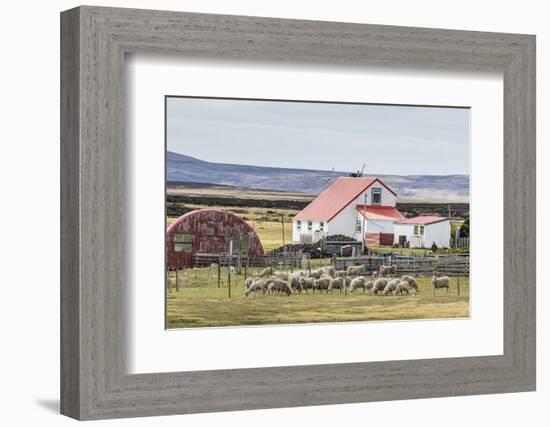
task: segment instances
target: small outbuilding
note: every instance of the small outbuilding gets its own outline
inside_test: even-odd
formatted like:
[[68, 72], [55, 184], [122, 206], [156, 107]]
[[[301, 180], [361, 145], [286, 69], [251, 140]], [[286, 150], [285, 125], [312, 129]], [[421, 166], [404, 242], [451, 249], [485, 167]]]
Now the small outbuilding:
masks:
[[251, 258], [258, 258], [264, 256], [264, 249], [255, 231], [241, 218], [229, 212], [215, 209], [200, 209], [186, 213], [175, 220], [167, 229], [166, 244], [166, 256], [167, 268], [171, 269], [192, 267], [197, 256], [206, 255], [214, 257], [233, 255]]
[[431, 248], [435, 242], [438, 248], [449, 247], [450, 239], [450, 219], [438, 216], [418, 216], [394, 222], [394, 243], [403, 246], [407, 244], [412, 248]]

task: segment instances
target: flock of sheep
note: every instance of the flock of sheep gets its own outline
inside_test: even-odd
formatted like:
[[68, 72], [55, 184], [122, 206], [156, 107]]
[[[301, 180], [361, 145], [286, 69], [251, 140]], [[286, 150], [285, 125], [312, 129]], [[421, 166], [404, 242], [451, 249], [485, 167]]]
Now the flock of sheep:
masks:
[[[396, 274], [396, 265], [386, 266], [382, 265], [378, 274], [374, 273], [371, 277], [364, 275], [365, 271], [364, 266], [350, 266], [345, 270], [337, 271], [331, 266], [322, 267], [310, 272], [298, 271], [292, 273], [284, 272], [275, 272], [269, 267], [260, 272], [259, 277], [246, 279], [244, 286], [244, 294], [248, 297], [252, 292], [255, 296], [259, 294], [285, 294], [289, 296], [293, 293], [309, 292], [309, 290], [329, 293], [337, 289], [341, 292], [348, 290], [351, 294], [360, 290], [364, 293], [371, 293], [375, 295], [414, 295], [420, 290], [415, 278], [409, 275], [405, 275], [399, 278], [388, 277]], [[434, 289], [449, 288], [450, 279], [446, 276], [438, 277], [433, 276], [432, 283]]]

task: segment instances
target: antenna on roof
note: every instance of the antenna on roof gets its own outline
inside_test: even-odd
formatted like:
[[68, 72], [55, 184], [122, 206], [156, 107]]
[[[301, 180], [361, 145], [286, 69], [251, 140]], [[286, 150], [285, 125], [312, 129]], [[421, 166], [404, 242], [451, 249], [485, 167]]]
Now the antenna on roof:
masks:
[[349, 173], [349, 177], [355, 177], [359, 178], [363, 177], [363, 173], [366, 165], [366, 163], [364, 163], [362, 168], [361, 171], [353, 172]]
[[327, 184], [331, 181], [334, 176], [334, 167], [332, 167], [330, 174], [326, 179], [325, 184]]

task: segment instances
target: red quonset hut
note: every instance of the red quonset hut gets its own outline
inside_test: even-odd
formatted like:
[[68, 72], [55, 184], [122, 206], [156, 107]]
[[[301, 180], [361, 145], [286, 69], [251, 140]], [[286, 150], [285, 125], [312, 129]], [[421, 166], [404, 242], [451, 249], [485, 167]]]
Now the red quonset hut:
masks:
[[240, 254], [245, 257], [258, 258], [264, 255], [263, 247], [256, 233], [244, 220], [229, 212], [215, 209], [202, 209], [189, 212], [181, 216], [168, 227], [166, 243], [167, 247], [167, 268], [171, 269], [192, 267], [196, 254], [221, 255], [226, 256], [231, 250], [234, 255]]

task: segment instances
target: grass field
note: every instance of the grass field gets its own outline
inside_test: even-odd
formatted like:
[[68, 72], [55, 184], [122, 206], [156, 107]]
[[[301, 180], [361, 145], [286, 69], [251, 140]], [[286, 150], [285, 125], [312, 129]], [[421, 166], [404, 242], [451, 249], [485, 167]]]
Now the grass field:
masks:
[[215, 269], [211, 269], [209, 286], [209, 268], [199, 269], [195, 268], [180, 272], [180, 284], [179, 291], [175, 290], [173, 272], [171, 278], [172, 284], [167, 296], [167, 328], [277, 324], [353, 321], [452, 318], [469, 317], [469, 285], [467, 277], [460, 277], [460, 297], [457, 293], [457, 279], [453, 277], [450, 291], [440, 290], [434, 295], [429, 277], [418, 278], [420, 292], [415, 296], [387, 296], [364, 294], [360, 292], [346, 295], [337, 291], [330, 294], [320, 293], [295, 293], [290, 296], [262, 295], [245, 297], [243, 285], [244, 275], [232, 276], [231, 298], [228, 297], [229, 289], [227, 285], [227, 268], [222, 268], [222, 279], [221, 287], [217, 288], [217, 275]]

